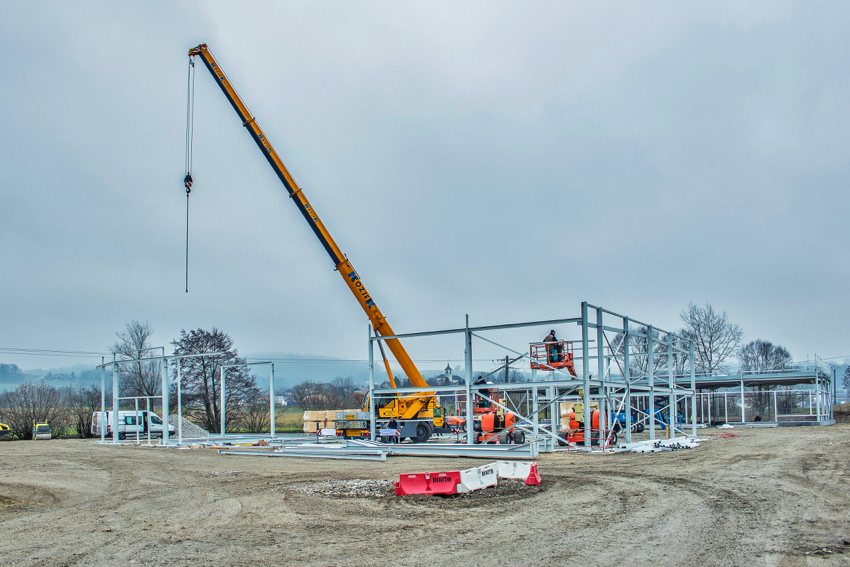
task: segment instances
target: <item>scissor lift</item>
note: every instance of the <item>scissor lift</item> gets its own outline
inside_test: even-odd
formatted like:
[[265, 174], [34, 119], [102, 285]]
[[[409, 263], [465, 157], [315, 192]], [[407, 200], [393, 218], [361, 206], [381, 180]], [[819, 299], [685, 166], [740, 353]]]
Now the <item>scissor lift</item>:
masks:
[[550, 342], [532, 343], [530, 346], [530, 352], [531, 368], [541, 370], [553, 370], [566, 368], [572, 376], [577, 376], [574, 366], [574, 359], [572, 342], [560, 340]]

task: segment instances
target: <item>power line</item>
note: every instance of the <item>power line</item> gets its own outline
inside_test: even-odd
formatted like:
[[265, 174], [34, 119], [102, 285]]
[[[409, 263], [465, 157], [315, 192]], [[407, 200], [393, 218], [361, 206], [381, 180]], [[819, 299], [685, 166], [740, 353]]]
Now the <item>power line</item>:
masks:
[[0, 353], [13, 354], [52, 356], [111, 356], [112, 353], [85, 351], [71, 351], [63, 350], [41, 349], [6, 347], [0, 347]]

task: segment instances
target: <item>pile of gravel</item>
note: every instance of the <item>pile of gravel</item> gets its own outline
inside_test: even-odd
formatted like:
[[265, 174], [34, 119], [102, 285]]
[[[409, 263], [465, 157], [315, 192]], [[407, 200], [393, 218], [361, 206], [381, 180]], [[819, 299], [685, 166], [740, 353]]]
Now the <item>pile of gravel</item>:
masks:
[[[184, 417], [182, 421], [183, 438], [205, 438], [209, 437], [209, 432], [191, 422]], [[179, 420], [179, 416], [175, 414], [169, 415], [169, 424], [175, 427], [175, 431], [172, 437], [176, 438], [179, 432], [178, 426]]]
[[304, 485], [289, 487], [289, 489], [295, 491], [307, 494], [313, 494], [337, 497], [383, 497], [391, 494], [394, 487], [394, 482], [387, 480], [371, 480], [353, 479], [351, 480], [331, 480]]

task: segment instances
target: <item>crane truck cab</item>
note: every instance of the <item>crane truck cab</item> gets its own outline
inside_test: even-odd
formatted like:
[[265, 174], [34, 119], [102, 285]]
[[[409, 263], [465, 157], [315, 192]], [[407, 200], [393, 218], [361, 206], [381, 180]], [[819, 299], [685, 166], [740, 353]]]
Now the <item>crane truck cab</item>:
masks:
[[[163, 438], [164, 424], [160, 417], [152, 411], [144, 410], [118, 411], [118, 437], [123, 440], [128, 437], [137, 438], [149, 435], [153, 438]], [[94, 412], [92, 417], [91, 434], [95, 436], [100, 436], [104, 426], [106, 427], [105, 436], [112, 436], [113, 411], [107, 411], [104, 419], [103, 412]], [[176, 431], [174, 426], [169, 424], [168, 428], [169, 436], [173, 435]]]

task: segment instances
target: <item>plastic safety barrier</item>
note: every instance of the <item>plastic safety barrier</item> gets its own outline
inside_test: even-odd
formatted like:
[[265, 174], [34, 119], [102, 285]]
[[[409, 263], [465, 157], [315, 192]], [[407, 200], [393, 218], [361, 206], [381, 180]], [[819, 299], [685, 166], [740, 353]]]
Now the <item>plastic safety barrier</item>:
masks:
[[418, 473], [410, 474], [401, 474], [398, 481], [395, 485], [395, 496], [415, 494], [447, 494], [449, 495], [458, 493], [458, 486], [460, 482], [461, 471], [450, 471], [448, 472]]
[[524, 462], [502, 461], [498, 461], [493, 464], [497, 466], [498, 474], [500, 478], [520, 479], [524, 481], [526, 485], [535, 486], [539, 485], [542, 480], [538, 471], [536, 462]]
[[460, 471], [460, 481], [457, 487], [457, 492], [462, 493], [469, 492], [498, 484], [498, 473], [496, 463], [491, 464]]

